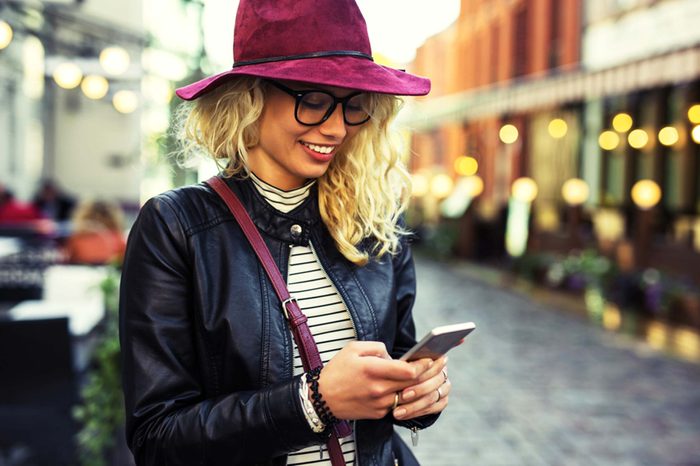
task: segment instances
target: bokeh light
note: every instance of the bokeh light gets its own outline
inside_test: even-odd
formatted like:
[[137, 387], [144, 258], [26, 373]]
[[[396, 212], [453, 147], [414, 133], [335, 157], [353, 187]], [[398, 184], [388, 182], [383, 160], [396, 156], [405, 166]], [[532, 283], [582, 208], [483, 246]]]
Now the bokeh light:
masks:
[[172, 100], [173, 94], [172, 86], [168, 80], [152, 75], [144, 76], [142, 83], [142, 91], [144, 98], [157, 103], [163, 104], [167, 104]]
[[484, 183], [482, 178], [477, 175], [472, 175], [464, 179], [464, 182], [468, 189], [469, 194], [473, 198], [477, 197], [483, 193], [484, 187]]
[[646, 131], [642, 129], [635, 129], [629, 133], [628, 138], [628, 142], [630, 146], [636, 149], [640, 149], [645, 147], [649, 141], [649, 137]]
[[428, 193], [429, 189], [429, 182], [427, 176], [421, 173], [416, 173], [412, 175], [412, 195], [416, 197], [423, 197]]
[[551, 120], [548, 126], [548, 131], [551, 137], [558, 139], [565, 137], [568, 131], [568, 126], [565, 120], [559, 118]]
[[0, 50], [4, 49], [9, 46], [12, 41], [13, 37], [13, 31], [11, 26], [6, 22], [0, 19]]
[[620, 142], [620, 138], [616, 132], [608, 130], [602, 132], [599, 137], [599, 144], [601, 148], [608, 151], [613, 150], [618, 147]]
[[107, 93], [109, 89], [109, 83], [104, 77], [96, 75], [88, 75], [83, 80], [81, 84], [81, 89], [88, 98], [95, 100], [103, 98]]
[[455, 160], [454, 164], [454, 168], [456, 173], [461, 176], [470, 176], [475, 175], [478, 171], [478, 161], [474, 157], [464, 156], [460, 156]]
[[660, 143], [666, 146], [671, 146], [675, 144], [679, 141], [679, 135], [678, 130], [674, 127], [668, 126], [661, 129], [658, 134], [658, 138]]
[[700, 144], [700, 125], [696, 125], [692, 130], [691, 132], [691, 136], [694, 142], [697, 142], [695, 143]]
[[588, 199], [590, 192], [589, 186], [584, 180], [577, 178], [573, 178], [566, 181], [562, 186], [562, 195], [566, 203], [572, 206], [576, 206], [585, 203]]
[[536, 199], [538, 192], [538, 188], [536, 182], [532, 179], [528, 177], [522, 177], [515, 180], [512, 185], [512, 196], [519, 201], [529, 203]]
[[626, 132], [630, 130], [633, 124], [633, 119], [629, 114], [625, 113], [619, 113], [613, 118], [612, 125], [615, 131], [622, 133]]
[[644, 210], [652, 208], [657, 205], [661, 198], [661, 190], [658, 184], [652, 180], [645, 179], [639, 181], [634, 184], [631, 190], [631, 196], [633, 201], [639, 208]]
[[139, 102], [138, 97], [135, 92], [128, 90], [122, 90], [115, 93], [113, 97], [113, 104], [116, 110], [122, 113], [127, 114], [132, 113], [138, 108]]
[[67, 89], [74, 89], [79, 85], [83, 78], [83, 74], [80, 68], [76, 64], [69, 62], [63, 62], [57, 66], [53, 74], [54, 81], [62, 88]]
[[502, 126], [499, 132], [499, 137], [502, 142], [506, 144], [511, 144], [517, 141], [519, 135], [518, 130], [514, 125], [510, 124], [505, 124], [507, 125]]
[[689, 109], [687, 113], [689, 121], [694, 124], [700, 124], [700, 104], [693, 104]]
[[430, 192], [434, 197], [439, 198], [443, 198], [447, 197], [451, 193], [453, 186], [453, 180], [449, 175], [445, 174], [437, 174], [431, 179], [430, 184]]
[[105, 71], [113, 75], [121, 75], [130, 67], [130, 58], [128, 52], [121, 47], [115, 46], [111, 46], [102, 50], [99, 56], [99, 60], [100, 64]]

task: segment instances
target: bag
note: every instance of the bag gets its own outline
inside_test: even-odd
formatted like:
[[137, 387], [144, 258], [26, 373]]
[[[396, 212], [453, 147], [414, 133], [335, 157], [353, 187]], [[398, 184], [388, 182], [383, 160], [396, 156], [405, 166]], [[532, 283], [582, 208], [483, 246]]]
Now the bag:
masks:
[[421, 466], [411, 450], [396, 431], [393, 431], [391, 442], [392, 446], [392, 451], [394, 456], [395, 462], [398, 466]]

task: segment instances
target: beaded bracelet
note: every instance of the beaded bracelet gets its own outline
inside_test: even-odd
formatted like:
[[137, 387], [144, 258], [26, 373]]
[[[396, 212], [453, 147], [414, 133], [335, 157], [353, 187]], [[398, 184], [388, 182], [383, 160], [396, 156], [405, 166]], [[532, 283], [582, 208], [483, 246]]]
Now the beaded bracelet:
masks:
[[339, 421], [338, 420], [329, 409], [319, 390], [319, 380], [322, 367], [318, 367], [306, 373], [306, 380], [311, 390], [312, 403], [318, 416], [326, 426], [331, 426]]

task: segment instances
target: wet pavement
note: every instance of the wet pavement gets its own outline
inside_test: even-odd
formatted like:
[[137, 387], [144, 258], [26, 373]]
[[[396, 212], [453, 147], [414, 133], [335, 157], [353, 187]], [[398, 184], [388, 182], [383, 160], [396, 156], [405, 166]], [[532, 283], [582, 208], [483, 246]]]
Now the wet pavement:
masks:
[[495, 466], [503, 465], [678, 466], [700, 465], [700, 365], [682, 361], [655, 351], [644, 343], [593, 325], [584, 318], [536, 303], [526, 295], [489, 284], [487, 280], [477, 279], [467, 264], [449, 264], [417, 257], [418, 299], [415, 315], [418, 334], [422, 336], [433, 326], [473, 320], [478, 328], [461, 347], [451, 352], [449, 366], [453, 387], [448, 408], [436, 425], [420, 433], [420, 441], [414, 451], [423, 466], [462, 465]]

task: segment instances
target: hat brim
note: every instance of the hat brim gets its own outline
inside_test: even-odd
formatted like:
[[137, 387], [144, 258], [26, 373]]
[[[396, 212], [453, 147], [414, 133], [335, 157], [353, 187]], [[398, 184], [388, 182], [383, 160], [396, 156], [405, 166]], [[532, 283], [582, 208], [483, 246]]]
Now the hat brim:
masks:
[[331, 56], [259, 63], [235, 67], [228, 71], [211, 76], [176, 90], [176, 94], [184, 100], [193, 100], [236, 76], [251, 76], [272, 79], [286, 80], [345, 88], [369, 92], [409, 96], [426, 95], [430, 90], [430, 80], [396, 69], [377, 64], [366, 58]]

